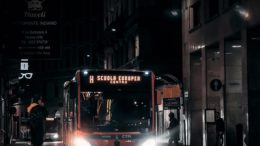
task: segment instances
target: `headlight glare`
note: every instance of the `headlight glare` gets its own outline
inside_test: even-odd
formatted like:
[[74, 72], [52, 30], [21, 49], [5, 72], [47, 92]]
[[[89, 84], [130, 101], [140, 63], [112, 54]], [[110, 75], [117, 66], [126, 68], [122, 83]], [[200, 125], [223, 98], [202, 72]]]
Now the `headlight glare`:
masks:
[[55, 139], [58, 139], [59, 137], [59, 135], [57, 133], [53, 135], [54, 140]]
[[156, 142], [155, 139], [149, 139], [145, 141], [141, 146], [156, 146]]
[[77, 137], [77, 138], [74, 139], [74, 146], [91, 146], [91, 145], [86, 139]]

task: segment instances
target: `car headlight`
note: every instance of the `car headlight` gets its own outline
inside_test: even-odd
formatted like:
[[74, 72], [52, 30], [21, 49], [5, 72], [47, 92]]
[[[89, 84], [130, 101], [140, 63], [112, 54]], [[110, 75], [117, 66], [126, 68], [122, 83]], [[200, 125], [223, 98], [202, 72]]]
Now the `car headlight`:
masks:
[[155, 139], [151, 139], [153, 138], [147, 140], [140, 146], [156, 146], [156, 143]]
[[91, 146], [91, 145], [86, 139], [77, 137], [78, 138], [75, 138], [73, 142], [74, 142], [74, 146]]
[[54, 139], [58, 139], [59, 137], [60, 136], [56, 133], [52, 136]]

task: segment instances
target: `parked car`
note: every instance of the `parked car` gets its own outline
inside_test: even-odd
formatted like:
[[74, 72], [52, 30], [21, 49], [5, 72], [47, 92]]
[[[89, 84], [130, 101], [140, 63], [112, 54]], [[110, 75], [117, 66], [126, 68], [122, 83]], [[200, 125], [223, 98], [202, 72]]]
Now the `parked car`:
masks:
[[59, 118], [52, 118], [48, 117], [47, 119], [46, 117], [46, 123], [44, 140], [47, 141], [59, 141], [61, 140], [61, 136], [60, 127], [61, 129]]

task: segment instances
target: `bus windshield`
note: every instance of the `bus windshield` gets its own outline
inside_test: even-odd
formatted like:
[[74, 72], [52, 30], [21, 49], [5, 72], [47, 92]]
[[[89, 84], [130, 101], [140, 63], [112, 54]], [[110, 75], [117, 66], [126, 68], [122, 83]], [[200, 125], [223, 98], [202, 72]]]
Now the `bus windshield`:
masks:
[[151, 123], [150, 112], [150, 103], [149, 96], [144, 94], [134, 93], [121, 93], [117, 92], [113, 94], [114, 93], [90, 92], [83, 92], [80, 101], [80, 122], [81, 128], [86, 130], [101, 131], [124, 131], [130, 132], [134, 131], [143, 132], [147, 132], [149, 128]]

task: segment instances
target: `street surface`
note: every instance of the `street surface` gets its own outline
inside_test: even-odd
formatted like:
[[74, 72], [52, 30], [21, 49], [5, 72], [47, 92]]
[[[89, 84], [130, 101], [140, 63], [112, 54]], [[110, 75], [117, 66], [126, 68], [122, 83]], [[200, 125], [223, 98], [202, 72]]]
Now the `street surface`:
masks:
[[[8, 146], [31, 146], [30, 142], [26, 141], [17, 141], [16, 143], [7, 145]], [[63, 146], [62, 141], [53, 141], [51, 142], [44, 142], [43, 146]]]
[[[6, 146], [31, 146], [30, 142], [26, 141], [19, 141], [14, 144], [10, 144]], [[63, 146], [62, 141], [57, 141], [55, 142], [44, 142], [43, 146]], [[167, 143], [164, 143], [160, 144], [160, 146], [168, 146], [168, 144]]]

